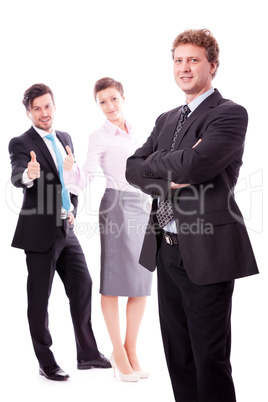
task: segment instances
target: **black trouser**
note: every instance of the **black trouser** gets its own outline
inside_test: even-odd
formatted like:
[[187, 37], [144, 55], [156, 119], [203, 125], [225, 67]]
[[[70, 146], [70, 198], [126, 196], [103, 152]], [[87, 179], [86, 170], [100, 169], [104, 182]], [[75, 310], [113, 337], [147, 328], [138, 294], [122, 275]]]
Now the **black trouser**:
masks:
[[159, 307], [160, 321], [165, 354], [176, 402], [236, 402], [236, 397], [231, 372], [230, 356], [231, 342], [231, 306], [234, 281], [227, 282], [204, 286], [198, 286], [190, 281], [184, 269], [180, 253], [179, 245], [169, 246], [163, 238], [158, 254], [157, 260]]
[[50, 365], [57, 363], [50, 348], [52, 341], [48, 326], [48, 302], [55, 271], [58, 273], [64, 285], [66, 294], [69, 299], [71, 315], [74, 328], [77, 348], [77, 360], [87, 360], [98, 356], [98, 351], [91, 325], [91, 301], [92, 281], [87, 266], [83, 252], [73, 230], [67, 221], [64, 221], [64, 226], [57, 229], [57, 235], [54, 243], [51, 249], [44, 253], [26, 252], [27, 257], [28, 277], [27, 287], [28, 295], [28, 317], [31, 335], [34, 349], [41, 368]]

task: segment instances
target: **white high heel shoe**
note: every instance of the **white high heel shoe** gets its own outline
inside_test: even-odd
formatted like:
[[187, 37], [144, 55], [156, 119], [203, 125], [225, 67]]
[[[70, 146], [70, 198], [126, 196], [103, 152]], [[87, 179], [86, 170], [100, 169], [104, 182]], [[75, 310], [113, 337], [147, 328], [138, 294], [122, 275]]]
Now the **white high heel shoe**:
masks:
[[138, 371], [137, 370], [133, 370], [134, 373], [138, 375], [140, 379], [145, 379], [149, 377], [150, 375], [150, 373], [142, 370]]
[[118, 372], [119, 376], [122, 381], [129, 382], [137, 382], [140, 380], [140, 376], [137, 374], [133, 372], [132, 374], [124, 374], [119, 370], [115, 361], [113, 355], [111, 355], [110, 360], [112, 366], [114, 371], [114, 378], [116, 375], [116, 369]]

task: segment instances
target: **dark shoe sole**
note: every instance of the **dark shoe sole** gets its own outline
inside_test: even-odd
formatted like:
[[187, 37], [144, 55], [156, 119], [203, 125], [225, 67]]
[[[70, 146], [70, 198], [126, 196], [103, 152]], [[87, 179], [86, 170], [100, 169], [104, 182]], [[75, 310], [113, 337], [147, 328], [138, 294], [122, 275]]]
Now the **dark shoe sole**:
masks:
[[107, 367], [100, 365], [89, 365], [77, 364], [77, 369], [81, 370], [92, 369], [105, 369], [112, 368], [112, 366], [105, 366]]

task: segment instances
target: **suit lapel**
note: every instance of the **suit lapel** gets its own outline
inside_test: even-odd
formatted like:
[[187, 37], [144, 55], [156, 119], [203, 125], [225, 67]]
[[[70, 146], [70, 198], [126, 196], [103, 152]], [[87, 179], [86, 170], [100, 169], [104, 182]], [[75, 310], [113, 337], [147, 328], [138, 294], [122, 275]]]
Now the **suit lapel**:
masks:
[[163, 129], [163, 133], [158, 138], [156, 143], [155, 144], [155, 151], [159, 149], [164, 149], [169, 150], [171, 145], [172, 139], [177, 125], [181, 111], [181, 107], [179, 107], [171, 112], [165, 125]]
[[178, 149], [182, 140], [184, 137], [187, 131], [193, 122], [209, 110], [209, 109], [214, 107], [218, 105], [222, 98], [218, 90], [215, 90], [213, 94], [212, 94], [201, 103], [194, 111], [186, 121], [183, 126], [178, 135], [178, 137], [176, 143], [175, 149]]
[[56, 135], [59, 140], [62, 144], [67, 155], [66, 146], [68, 145], [70, 146], [67, 141], [65, 135], [63, 135], [63, 133], [56, 131]]
[[[50, 152], [49, 151], [44, 141], [40, 136], [34, 129], [33, 126], [29, 131], [29, 135], [39, 149], [41, 153], [46, 160], [49, 165], [58, 176], [58, 171]], [[38, 159], [38, 153], [37, 155], [37, 161]]]

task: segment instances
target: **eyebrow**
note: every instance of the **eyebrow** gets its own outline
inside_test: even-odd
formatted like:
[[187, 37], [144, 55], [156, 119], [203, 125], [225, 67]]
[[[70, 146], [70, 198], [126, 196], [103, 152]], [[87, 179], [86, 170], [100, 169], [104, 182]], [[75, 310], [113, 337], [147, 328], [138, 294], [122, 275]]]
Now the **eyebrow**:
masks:
[[[184, 57], [188, 59], [191, 58], [201, 58], [198, 56], [193, 55], [191, 56], [186, 56]], [[175, 59], [182, 58], [185, 56], [176, 56]]]
[[114, 95], [106, 98], [101, 98], [100, 97], [99, 102], [104, 101], [115, 98], [118, 96]]
[[[41, 105], [32, 105], [32, 108], [41, 107]], [[54, 103], [50, 102], [46, 104], [44, 105], [46, 106], [50, 106]]]

